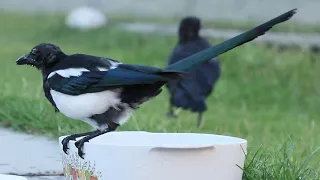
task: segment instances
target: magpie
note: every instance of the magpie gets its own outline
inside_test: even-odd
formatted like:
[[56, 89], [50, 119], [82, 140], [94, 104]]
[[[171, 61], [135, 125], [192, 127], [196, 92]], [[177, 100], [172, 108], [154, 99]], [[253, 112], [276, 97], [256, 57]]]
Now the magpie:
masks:
[[[211, 93], [215, 84], [220, 77], [221, 70], [219, 61], [218, 57], [215, 57], [210, 60], [203, 63], [197, 68], [194, 68], [187, 70], [188, 74], [188, 78], [185, 78], [181, 80], [173, 80], [169, 81], [166, 85], [170, 95], [168, 117], [177, 117], [174, 113], [174, 107], [181, 108], [185, 110], [190, 110], [193, 112], [199, 112], [198, 116], [197, 127], [200, 127], [202, 120], [202, 116], [203, 112], [207, 109], [206, 103], [206, 99]], [[168, 58], [168, 65], [173, 64], [189, 56], [207, 48], [211, 47], [211, 44], [204, 38], [199, 35], [199, 32], [201, 28], [201, 21], [198, 17], [192, 16], [187, 16], [180, 21], [178, 32], [178, 40], [177, 44], [172, 51]]]
[[[55, 109], [57, 111], [70, 118], [80, 120], [92, 126], [95, 130], [93, 131], [70, 135], [64, 138], [62, 142], [64, 152], [68, 153], [68, 144], [70, 140], [74, 140], [80, 157], [84, 158], [83, 147], [85, 143], [98, 136], [115, 130], [129, 119], [132, 111], [140, 107], [140, 105], [148, 101], [161, 93], [161, 89], [169, 80], [176, 79], [178, 80], [186, 76], [185, 70], [192, 68], [217, 56], [254, 39], [262, 35], [269, 30], [275, 25], [288, 20], [296, 13], [296, 8], [250, 30], [214, 46], [201, 51], [165, 68], [161, 68], [132, 64], [124, 64], [113, 59], [83, 54], [73, 54], [69, 55], [63, 52], [58, 45], [50, 43], [41, 43], [32, 48], [30, 52], [20, 57], [16, 60], [16, 65], [29, 65], [34, 67], [42, 73], [43, 89], [45, 96]], [[78, 137], [82, 138], [76, 141]]]

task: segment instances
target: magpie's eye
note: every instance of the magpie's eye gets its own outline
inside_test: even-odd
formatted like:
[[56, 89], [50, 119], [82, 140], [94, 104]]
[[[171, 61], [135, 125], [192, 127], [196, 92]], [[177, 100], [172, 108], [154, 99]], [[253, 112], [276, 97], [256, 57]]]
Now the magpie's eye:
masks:
[[31, 52], [32, 55], [37, 55], [37, 52], [34, 48]]

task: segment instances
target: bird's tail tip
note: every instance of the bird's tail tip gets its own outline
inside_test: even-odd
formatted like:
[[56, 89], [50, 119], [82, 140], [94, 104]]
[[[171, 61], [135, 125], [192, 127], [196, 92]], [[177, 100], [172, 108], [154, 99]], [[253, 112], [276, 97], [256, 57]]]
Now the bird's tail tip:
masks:
[[288, 15], [287, 16], [289, 20], [292, 16], [293, 18], [293, 14], [294, 16], [297, 12], [297, 8], [295, 8], [291, 10], [284, 14]]

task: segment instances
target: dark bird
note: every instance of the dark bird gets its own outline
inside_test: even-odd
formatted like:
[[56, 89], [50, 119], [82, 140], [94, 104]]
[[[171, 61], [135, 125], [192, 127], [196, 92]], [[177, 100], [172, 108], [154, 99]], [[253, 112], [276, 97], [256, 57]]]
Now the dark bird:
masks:
[[250, 41], [263, 34], [277, 24], [288, 20], [295, 14], [296, 10], [294, 9], [242, 34], [186, 58], [165, 68], [160, 68], [130, 64], [123, 64], [113, 59], [81, 54], [67, 55], [56, 45], [49, 43], [42, 43], [33, 47], [31, 51], [17, 59], [16, 64], [21, 65], [30, 65], [36, 67], [42, 74], [44, 94], [56, 110], [68, 117], [73, 119], [77, 119], [87, 123], [96, 129], [95, 131], [70, 135], [63, 139], [62, 143], [64, 152], [67, 153], [69, 140], [76, 140], [77, 137], [84, 137], [75, 142], [80, 157], [83, 158], [83, 145], [91, 139], [108, 132], [116, 130], [117, 127], [127, 121], [132, 111], [137, 108], [143, 103], [158, 95], [161, 91], [161, 87], [167, 83], [170, 79], [181, 79], [184, 75], [183, 71], [196, 66], [236, 47], [242, 44]]
[[[181, 108], [185, 110], [190, 110], [193, 112], [199, 112], [197, 126], [198, 128], [201, 124], [203, 112], [207, 109], [206, 103], [206, 99], [211, 93], [213, 89], [215, 84], [218, 80], [220, 76], [220, 65], [217, 56], [208, 61], [202, 63], [196, 68], [191, 68], [187, 70], [188, 74], [188, 78], [185, 78], [181, 80], [175, 80], [169, 81], [166, 85], [169, 91], [170, 97], [169, 111], [167, 114], [168, 117], [177, 117], [174, 113], [174, 107]], [[178, 35], [178, 42], [171, 53], [168, 59], [168, 66], [175, 63], [204, 49], [211, 47], [211, 44], [207, 40], [202, 37], [200, 37], [199, 32], [201, 28], [201, 20], [196, 17], [187, 17], [182, 19], [179, 26]]]

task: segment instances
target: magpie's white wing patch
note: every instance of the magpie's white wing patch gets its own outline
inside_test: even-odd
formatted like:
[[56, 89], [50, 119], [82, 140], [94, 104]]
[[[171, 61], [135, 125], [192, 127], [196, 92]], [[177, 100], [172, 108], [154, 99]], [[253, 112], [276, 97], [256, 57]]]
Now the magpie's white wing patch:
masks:
[[110, 61], [109, 61], [110, 65], [111, 63], [110, 69], [114, 69], [117, 68], [118, 65], [123, 63], [118, 62]]
[[64, 69], [55, 71], [50, 73], [48, 76], [48, 78], [52, 77], [53, 75], [58, 74], [63, 77], [68, 78], [72, 76], [81, 76], [83, 72], [89, 71], [88, 69], [82, 68], [67, 68], [69, 69]]
[[[69, 69], [56, 70], [58, 71], [51, 72], [48, 76], [48, 78], [52, 77], [53, 75], [58, 74], [63, 77], [68, 78], [72, 76], [81, 76], [83, 72], [88, 72], [89, 70], [85, 68], [67, 68]], [[108, 68], [102, 67], [98, 67], [96, 68], [100, 71], [108, 71], [110, 69], [114, 69], [117, 68], [118, 64], [122, 64], [121, 63], [117, 63], [112, 61], [109, 61], [111, 65], [109, 69]]]
[[103, 67], [98, 67], [98, 70], [101, 71], [108, 71], [108, 69]]

